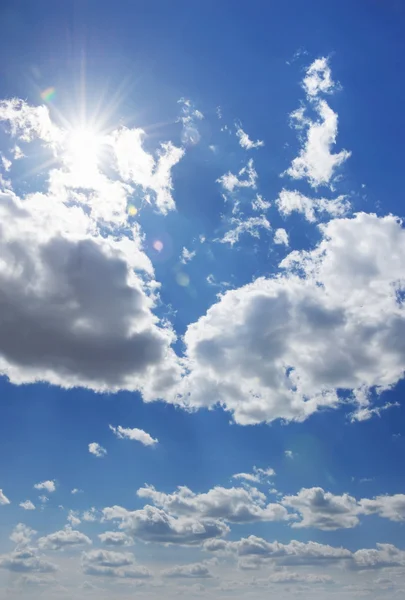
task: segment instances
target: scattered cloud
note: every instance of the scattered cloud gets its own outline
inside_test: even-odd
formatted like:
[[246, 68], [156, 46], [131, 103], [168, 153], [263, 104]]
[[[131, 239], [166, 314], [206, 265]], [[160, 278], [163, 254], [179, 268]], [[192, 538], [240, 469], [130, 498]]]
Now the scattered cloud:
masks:
[[0, 505], [5, 505], [10, 504], [10, 501], [3, 492], [2, 488], [1, 490], [0, 488]]
[[153, 446], [157, 444], [158, 440], [153, 438], [150, 434], [141, 429], [134, 428], [132, 429], [128, 428], [124, 428], [120, 426], [114, 427], [110, 425], [109, 426], [112, 432], [120, 439], [127, 439], [139, 442], [146, 446]]
[[202, 563], [194, 563], [192, 564], [178, 565], [174, 567], [164, 570], [160, 573], [161, 576], [167, 578], [185, 578], [189, 579], [202, 578], [208, 578], [212, 577], [208, 567]]
[[345, 196], [339, 196], [335, 199], [329, 200], [325, 198], [310, 198], [302, 194], [296, 190], [292, 191], [284, 189], [280, 192], [276, 202], [279, 212], [283, 215], [287, 216], [295, 211], [303, 214], [306, 220], [313, 223], [323, 217], [333, 217], [333, 218], [345, 216], [350, 210], [350, 204]]
[[45, 490], [49, 493], [53, 493], [56, 489], [56, 485], [55, 480], [47, 480], [36, 484], [34, 484], [34, 488], [38, 490]]
[[329, 94], [336, 90], [338, 86], [332, 79], [331, 69], [327, 58], [322, 57], [315, 60], [308, 68], [302, 83], [305, 91], [310, 98], [315, 98], [318, 94], [323, 93]]
[[195, 251], [190, 251], [185, 247], [183, 247], [181, 255], [181, 259], [180, 259], [182, 264], [185, 264], [189, 262], [195, 257], [196, 253]]
[[76, 488], [74, 488], [71, 490], [71, 494], [74, 495], [76, 494], [83, 493], [83, 490]]
[[134, 542], [132, 538], [122, 532], [112, 531], [108, 531], [98, 535], [101, 542], [108, 546], [112, 546], [116, 547], [123, 546], [132, 546]]
[[107, 450], [101, 446], [101, 445], [96, 442], [91, 442], [93, 443], [89, 443], [88, 448], [89, 452], [95, 456], [99, 458], [103, 458], [107, 453]]
[[258, 175], [254, 167], [253, 159], [250, 159], [247, 164], [247, 166], [242, 168], [238, 173], [238, 176], [230, 172], [226, 174], [221, 176], [217, 181], [226, 191], [232, 193], [238, 188], [249, 188], [256, 189], [256, 183]]
[[253, 468], [253, 473], [238, 473], [233, 475], [232, 478], [237, 479], [243, 479], [251, 482], [260, 483], [264, 481], [269, 477], [272, 477], [276, 475], [274, 469], [270, 468], [263, 469], [255, 466]]
[[18, 523], [14, 528], [10, 536], [10, 540], [16, 544], [20, 548], [29, 544], [34, 536], [35, 536], [37, 532], [28, 526], [22, 523]]
[[295, 454], [294, 455], [293, 451], [289, 450], [285, 450], [284, 453], [287, 458], [292, 459], [294, 458]]
[[252, 201], [251, 205], [253, 210], [256, 211], [264, 211], [268, 210], [271, 206], [270, 202], [265, 200], [260, 194], [256, 194], [256, 198]]
[[239, 143], [241, 147], [247, 150], [259, 148], [264, 146], [264, 142], [262, 140], [252, 141], [249, 137], [247, 133], [243, 130], [241, 126], [239, 126], [236, 131], [236, 134], [239, 139]]
[[61, 550], [65, 548], [71, 548], [84, 545], [91, 545], [92, 543], [89, 537], [82, 533], [67, 526], [66, 528], [43, 537], [39, 538], [38, 543], [39, 548], [50, 550]]
[[181, 116], [177, 119], [182, 123], [183, 127], [181, 137], [181, 141], [185, 146], [194, 145], [200, 141], [201, 137], [197, 126], [198, 122], [204, 119], [204, 115], [197, 109], [193, 105], [189, 99], [181, 98], [178, 102], [181, 106]]
[[0, 555], [0, 567], [16, 573], [51, 573], [57, 571], [57, 566], [38, 554], [37, 550], [29, 548], [25, 548], [20, 550], [16, 550], [9, 554]]
[[230, 224], [233, 228], [226, 232], [224, 236], [220, 241], [222, 243], [228, 243], [232, 246], [239, 241], [240, 236], [243, 234], [248, 234], [256, 239], [260, 238], [260, 229], [270, 231], [271, 227], [270, 223], [264, 215], [261, 215], [257, 217], [250, 217], [245, 220], [238, 218], [230, 218]]
[[126, 579], [142, 579], [149, 578], [151, 574], [146, 567], [136, 565], [134, 557], [131, 553], [102, 550], [94, 550], [87, 552], [83, 552], [82, 557], [82, 569], [85, 574], [103, 577], [114, 577]]
[[36, 507], [35, 506], [30, 500], [26, 500], [26, 501], [20, 503], [19, 506], [25, 510], [35, 510]]
[[289, 244], [289, 239], [288, 234], [284, 228], [278, 228], [275, 232], [274, 238], [273, 240], [275, 244], [288, 246]]

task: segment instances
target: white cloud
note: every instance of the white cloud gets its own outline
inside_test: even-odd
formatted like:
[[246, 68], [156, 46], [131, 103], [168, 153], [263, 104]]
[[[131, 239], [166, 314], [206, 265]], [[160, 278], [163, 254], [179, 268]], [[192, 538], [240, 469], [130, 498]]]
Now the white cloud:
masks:
[[101, 446], [101, 445], [96, 442], [91, 442], [93, 443], [89, 443], [88, 448], [89, 452], [95, 456], [99, 458], [103, 458], [107, 453], [107, 450]]
[[222, 176], [217, 180], [227, 192], [232, 192], [239, 188], [250, 188], [255, 189], [258, 175], [254, 167], [253, 159], [250, 159], [247, 164], [247, 166], [242, 168], [238, 173], [238, 176], [230, 172]]
[[336, 495], [319, 488], [303, 488], [296, 496], [284, 496], [282, 500], [282, 504], [297, 511], [300, 514], [301, 520], [292, 524], [292, 527], [302, 528], [305, 527], [313, 527], [324, 530], [334, 530], [342, 528], [351, 528], [359, 525], [359, 507], [355, 498], [347, 494], [340, 495]]
[[291, 165], [285, 173], [294, 179], [307, 179], [312, 187], [316, 187], [320, 185], [329, 185], [336, 169], [340, 166], [350, 157], [351, 153], [347, 150], [343, 150], [335, 154], [331, 153], [331, 149], [335, 145], [336, 141], [338, 122], [338, 116], [329, 106], [324, 100], [320, 100], [314, 107], [320, 118], [315, 121], [308, 119], [304, 119], [302, 111], [293, 113], [292, 116], [300, 129], [304, 127], [307, 128], [306, 138], [298, 157], [294, 158]]
[[119, 528], [124, 530], [134, 538], [140, 539], [146, 542], [156, 542], [166, 544], [197, 545], [211, 538], [221, 537], [229, 533], [229, 529], [223, 522], [212, 520], [199, 520], [195, 518], [183, 517], [175, 518], [164, 511], [152, 506], [146, 505], [143, 509], [131, 511], [119, 506], [107, 507], [103, 509], [104, 520], [120, 521]]
[[82, 520], [86, 521], [87, 522], [95, 522], [97, 519], [97, 510], [93, 507], [89, 509], [91, 510], [84, 511], [82, 515]]
[[295, 455], [294, 454], [291, 450], [285, 450], [284, 453], [287, 458], [293, 459]]
[[167, 578], [185, 578], [189, 579], [202, 578], [208, 578], [212, 577], [208, 567], [202, 563], [194, 563], [192, 564], [178, 565], [174, 567], [164, 570], [160, 573], [161, 576]]
[[34, 484], [34, 488], [38, 490], [45, 490], [49, 493], [51, 493], [55, 492], [56, 488], [55, 480], [45, 480], [47, 481], [40, 482], [36, 484]]
[[[397, 295], [404, 289], [405, 249], [405, 232], [397, 218], [391, 216], [383, 217], [361, 213], [350, 219], [334, 219], [320, 228], [323, 237], [316, 248], [307, 252], [292, 252], [279, 264], [286, 272], [273, 278], [261, 278], [239, 289], [228, 291], [195, 323], [189, 325], [184, 337], [187, 350], [186, 359], [189, 373], [182, 381], [179, 400], [189, 407], [213, 406], [218, 404], [232, 412], [237, 423], [249, 424], [278, 419], [302, 421], [323, 407], [336, 408], [340, 403], [339, 390], [376, 390], [378, 394], [389, 389], [403, 377], [405, 328], [404, 307]], [[352, 402], [361, 403], [361, 409], [369, 406], [372, 397], [367, 393], [361, 401], [355, 394]]]
[[40, 495], [39, 498], [40, 502], [43, 504], [47, 503], [49, 500], [49, 498], [45, 495]]
[[28, 526], [22, 523], [18, 523], [13, 530], [10, 536], [10, 540], [14, 542], [19, 547], [25, 546], [30, 543], [32, 538], [36, 535], [37, 532]]
[[81, 520], [78, 515], [77, 511], [74, 511], [70, 510], [67, 517], [67, 520], [72, 527], [75, 527], [81, 524]]
[[36, 507], [35, 506], [30, 500], [26, 500], [26, 501], [20, 503], [19, 506], [25, 510], [35, 510]]
[[57, 566], [40, 556], [35, 549], [23, 548], [23, 549], [15, 551], [9, 554], [0, 555], [0, 567], [16, 573], [28, 573], [32, 572], [43, 573], [49, 573], [57, 571]]
[[189, 99], [181, 98], [178, 102], [181, 106], [181, 115], [178, 119], [183, 125], [181, 137], [182, 143], [186, 146], [197, 144], [201, 138], [197, 125], [198, 121], [204, 119], [204, 115], [197, 109], [193, 105]]
[[289, 239], [288, 234], [284, 228], [278, 228], [275, 232], [274, 239], [275, 240], [273, 240], [275, 244], [288, 246], [289, 244]]
[[0, 489], [0, 505], [5, 505], [10, 504], [10, 500], [5, 496], [2, 489]]
[[134, 542], [129, 536], [122, 532], [108, 531], [98, 535], [101, 542], [108, 546], [112, 546], [116, 547], [121, 546], [132, 546]]
[[329, 200], [325, 198], [310, 198], [302, 194], [296, 190], [292, 191], [284, 189], [280, 192], [276, 202], [279, 212], [284, 215], [289, 215], [295, 211], [304, 214], [305, 218], [310, 222], [315, 222], [324, 216], [339, 217], [346, 215], [350, 209], [350, 203], [345, 196], [339, 196], [335, 199]]
[[82, 533], [67, 526], [66, 528], [43, 537], [39, 538], [38, 545], [41, 549], [58, 550], [85, 545], [91, 545], [92, 543], [89, 537]]
[[294, 571], [281, 570], [270, 575], [267, 579], [260, 582], [261, 583], [275, 583], [279, 584], [294, 583], [321, 584], [329, 584], [333, 582], [333, 580], [330, 576], [326, 575], [313, 574], [293, 572]]
[[187, 264], [185, 263], [189, 262], [195, 257], [196, 253], [195, 251], [190, 251], [185, 247], [183, 247], [181, 255], [181, 263], [183, 264]]
[[25, 101], [15, 98], [12, 99], [0, 101], [0, 121], [6, 121], [9, 125], [11, 135], [25, 142], [30, 142], [37, 138], [52, 146], [60, 142], [63, 137], [63, 133], [51, 120], [47, 106], [30, 106]]
[[268, 210], [271, 206], [270, 202], [265, 200], [261, 195], [257, 194], [254, 200], [252, 201], [251, 205], [253, 210], [258, 211], [264, 211]]
[[382, 517], [387, 518], [392, 521], [399, 522], [405, 521], [405, 494], [396, 494], [389, 496], [390, 495], [378, 496], [373, 499], [361, 499], [359, 503], [364, 514], [377, 514]]
[[247, 150], [259, 148], [264, 146], [264, 142], [261, 140], [254, 141], [249, 138], [248, 134], [244, 131], [243, 131], [242, 127], [238, 127], [236, 131], [236, 134], [239, 139], [239, 143], [241, 147]]
[[303, 80], [303, 87], [310, 98], [314, 98], [320, 93], [331, 93], [336, 89], [336, 85], [332, 79], [331, 70], [327, 58], [322, 57], [315, 60], [308, 68], [305, 76]]
[[243, 479], [252, 482], [258, 483], [262, 482], [266, 480], [266, 478], [271, 477], [276, 475], [274, 469], [270, 468], [264, 469], [253, 466], [253, 473], [238, 473], [233, 475], [232, 478], [237, 479]]
[[105, 577], [111, 577], [135, 579], [144, 579], [150, 577], [150, 573], [146, 567], [135, 565], [135, 561], [134, 557], [131, 553], [102, 550], [94, 550], [82, 553], [82, 568], [83, 572], [89, 575]]
[[248, 234], [256, 239], [260, 238], [260, 229], [264, 229], [270, 232], [271, 228], [270, 223], [264, 215], [261, 215], [257, 217], [249, 217], [248, 219], [244, 220], [237, 218], [231, 218], [230, 223], [233, 228], [225, 233], [224, 237], [219, 241], [222, 243], [228, 243], [232, 246], [237, 242], [242, 234]]
[[72, 496], [73, 495], [78, 494], [83, 492], [83, 491], [77, 488], [73, 488], [71, 491]]
[[[289, 515], [284, 507], [279, 504], [271, 503], [266, 503], [266, 496], [255, 488], [225, 488], [217, 486], [204, 493], [197, 494], [184, 486], [178, 487], [176, 491], [170, 494], [157, 491], [153, 486], [147, 486], [136, 491], [139, 497], [151, 500], [155, 505], [176, 516], [187, 517], [195, 516], [199, 519], [220, 519], [228, 522], [241, 523], [260, 521], [279, 521], [288, 519]], [[267, 473], [272, 474], [274, 470], [270, 469]], [[266, 473], [263, 469], [260, 474]]]
[[110, 425], [109, 426], [112, 432], [120, 439], [127, 439], [139, 442], [146, 446], [152, 446], [157, 444], [158, 440], [153, 438], [150, 434], [141, 429], [133, 428], [124, 428], [121, 426], [114, 427]]
[[395, 567], [401, 567], [405, 566], [405, 551], [401, 550], [390, 544], [385, 544], [377, 543], [376, 545], [377, 549], [363, 549], [356, 551], [353, 555], [354, 562], [352, 567], [361, 570], [386, 568]]
[[0, 155], [2, 164], [5, 171], [9, 171], [12, 165], [12, 163], [8, 158], [3, 155]]

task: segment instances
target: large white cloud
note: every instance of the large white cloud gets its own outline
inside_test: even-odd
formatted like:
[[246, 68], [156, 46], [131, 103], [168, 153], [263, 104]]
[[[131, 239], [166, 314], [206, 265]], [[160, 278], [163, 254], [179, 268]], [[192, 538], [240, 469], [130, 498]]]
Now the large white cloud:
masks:
[[131, 511], [119, 506], [107, 507], [103, 509], [104, 519], [118, 521], [120, 529], [124, 530], [134, 538], [149, 542], [156, 542], [164, 544], [197, 545], [209, 539], [223, 536], [229, 532], [229, 528], [219, 520], [182, 517], [177, 518], [154, 506], [146, 505], [143, 509]]
[[400, 522], [405, 521], [405, 494], [396, 494], [392, 495], [388, 495], [378, 496], [373, 499], [361, 499], [359, 503], [364, 514], [377, 514], [382, 517], [387, 518], [392, 521]]
[[350, 203], [346, 200], [345, 196], [339, 196], [335, 199], [329, 200], [325, 198], [309, 198], [296, 190], [292, 191], [283, 189], [280, 193], [276, 201], [277, 206], [281, 214], [289, 216], [294, 211], [304, 214], [307, 221], [312, 222], [316, 222], [321, 216], [340, 217], [345, 215], [350, 210]]
[[174, 493], [168, 494], [157, 491], [152, 485], [137, 490], [138, 497], [149, 499], [157, 506], [172, 514], [179, 516], [195, 516], [200, 519], [220, 519], [228, 522], [241, 523], [260, 521], [277, 521], [286, 520], [290, 518], [286, 509], [278, 503], [267, 503], [265, 494], [254, 488], [225, 488], [218, 486], [211, 489], [206, 493], [197, 494], [188, 488], [183, 486], [179, 487]]
[[57, 569], [56, 565], [50, 562], [40, 555], [39, 555], [37, 550], [29, 548], [25, 548], [20, 550], [16, 550], [12, 553], [0, 555], [0, 568], [3, 568], [13, 572], [22, 573], [34, 572], [43, 573], [48, 573], [56, 571]]
[[314, 251], [290, 253], [280, 264], [285, 273], [271, 278], [261, 278], [241, 288], [227, 292], [196, 322], [189, 326], [184, 337], [187, 350], [188, 372], [182, 383], [180, 401], [191, 407], [220, 405], [232, 412], [237, 423], [248, 424], [278, 419], [302, 421], [321, 407], [338, 407], [341, 395], [353, 391], [353, 399], [361, 409], [369, 405], [369, 390], [385, 391], [402, 379], [405, 363], [405, 321], [401, 293], [404, 288], [405, 250], [405, 232], [400, 221], [392, 216], [380, 218], [375, 215], [360, 213], [349, 219], [336, 219], [320, 227], [323, 238]]
[[68, 526], [64, 529], [42, 537], [38, 541], [38, 546], [42, 549], [60, 550], [68, 547], [70, 548], [85, 545], [91, 545], [92, 543], [89, 537], [82, 533]]

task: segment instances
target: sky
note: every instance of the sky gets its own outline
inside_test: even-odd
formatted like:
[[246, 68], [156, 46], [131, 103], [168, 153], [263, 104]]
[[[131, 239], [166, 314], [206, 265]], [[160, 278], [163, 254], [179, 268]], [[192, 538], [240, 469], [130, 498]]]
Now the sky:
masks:
[[119, 598], [215, 598], [347, 600], [404, 597], [405, 447], [404, 373], [405, 361], [405, 234], [403, 222], [403, 146], [400, 133], [404, 126], [405, 6], [396, 0], [231, 2], [97, 1], [3, 0], [0, 6], [0, 462], [0, 599]]

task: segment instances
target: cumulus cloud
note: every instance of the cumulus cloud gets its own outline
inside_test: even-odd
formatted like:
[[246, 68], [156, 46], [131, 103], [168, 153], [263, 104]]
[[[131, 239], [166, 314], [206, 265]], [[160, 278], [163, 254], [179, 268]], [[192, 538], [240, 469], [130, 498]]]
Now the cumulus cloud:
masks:
[[395, 494], [393, 495], [382, 495], [372, 499], [361, 499], [359, 503], [364, 514], [377, 514], [382, 517], [387, 518], [392, 521], [399, 522], [405, 521], [405, 494]]
[[314, 250], [290, 253], [280, 264], [285, 273], [272, 278], [261, 278], [236, 290], [227, 291], [197, 322], [189, 325], [184, 337], [189, 372], [179, 388], [179, 401], [190, 407], [211, 406], [218, 404], [232, 413], [239, 424], [249, 424], [278, 419], [302, 421], [321, 408], [334, 408], [340, 405], [340, 390], [353, 390], [353, 402], [364, 408], [370, 405], [371, 397], [368, 393], [357, 394], [359, 390], [375, 390], [378, 394], [392, 387], [403, 377], [405, 327], [404, 308], [399, 296], [404, 289], [405, 247], [405, 232], [399, 220], [392, 216], [380, 218], [371, 214], [360, 213], [349, 219], [335, 219], [320, 227], [322, 239]]
[[[139, 497], [151, 500], [155, 505], [171, 514], [184, 517], [195, 516], [199, 519], [220, 519], [228, 522], [241, 523], [260, 521], [277, 521], [289, 519], [288, 511], [280, 504], [266, 503], [266, 496], [255, 488], [225, 488], [218, 486], [211, 489], [206, 493], [197, 494], [185, 486], [178, 487], [176, 491], [170, 494], [157, 491], [153, 486], [147, 486], [136, 491]], [[259, 469], [257, 473], [260, 477], [267, 472]], [[275, 473], [270, 468], [267, 473]]]
[[250, 217], [245, 220], [234, 217], [230, 219], [230, 223], [233, 228], [227, 231], [220, 241], [222, 243], [228, 243], [232, 246], [239, 241], [240, 236], [243, 234], [247, 234], [258, 239], [260, 238], [260, 229], [270, 231], [271, 227], [270, 223], [264, 214], [257, 217]]
[[351, 528], [359, 525], [359, 517], [358, 519], [359, 508], [356, 499], [347, 494], [340, 495], [336, 495], [319, 488], [303, 488], [296, 496], [285, 496], [282, 500], [282, 504], [295, 510], [301, 515], [301, 520], [292, 524], [292, 527], [302, 528], [303, 527], [313, 527], [324, 530], [334, 530], [342, 528]]
[[271, 205], [271, 203], [270, 202], [265, 200], [260, 194], [256, 194], [256, 195], [255, 199], [251, 202], [251, 206], [254, 211], [265, 211], [269, 209]]
[[91, 442], [93, 443], [89, 443], [88, 448], [89, 452], [95, 456], [99, 458], [103, 458], [107, 453], [106, 449], [96, 442]]
[[237, 175], [230, 172], [221, 176], [217, 181], [227, 192], [233, 192], [239, 188], [250, 188], [255, 189], [258, 175], [254, 167], [253, 159], [250, 159], [245, 167], [240, 170]]
[[291, 583], [322, 584], [328, 583], [332, 583], [334, 581], [330, 576], [326, 575], [311, 574], [294, 572], [293, 571], [281, 570], [270, 575], [264, 582], [269, 583], [276, 583], [280, 584]]
[[114, 427], [110, 425], [109, 426], [112, 432], [120, 439], [127, 439], [137, 441], [141, 443], [146, 446], [152, 446], [157, 444], [158, 440], [153, 438], [150, 434], [141, 429], [134, 428], [132, 429], [128, 428], [124, 428], [121, 426]]
[[10, 504], [10, 501], [3, 492], [2, 488], [1, 490], [0, 488], [0, 505], [5, 505]]
[[195, 257], [196, 253], [195, 251], [191, 251], [189, 250], [185, 247], [183, 247], [181, 255], [181, 263], [184, 264], [188, 263], [189, 262]]
[[276, 475], [274, 469], [270, 468], [263, 469], [255, 466], [253, 468], [253, 473], [238, 473], [233, 475], [232, 478], [237, 479], [242, 479], [251, 482], [260, 483], [264, 481], [268, 478]]
[[329, 185], [336, 169], [340, 166], [350, 157], [351, 153], [345, 149], [335, 154], [331, 151], [336, 142], [338, 126], [338, 116], [324, 100], [319, 100], [314, 108], [318, 114], [318, 119], [314, 121], [305, 117], [303, 111], [296, 112], [291, 115], [294, 123], [300, 129], [304, 128], [307, 130], [303, 145], [298, 156], [294, 158], [290, 166], [285, 173], [294, 179], [307, 179], [312, 188], [322, 185]]
[[16, 550], [9, 554], [0, 555], [0, 567], [16, 573], [28, 573], [32, 572], [41, 573], [49, 573], [57, 571], [57, 566], [44, 558], [38, 554], [37, 550], [29, 548], [25, 548], [20, 550]]
[[288, 246], [289, 244], [289, 239], [288, 234], [284, 228], [278, 228], [275, 232], [273, 240], [275, 244]]
[[70, 510], [67, 517], [67, 520], [73, 528], [81, 524], [81, 520], [78, 515], [77, 511], [74, 511]]
[[111, 577], [137, 579], [144, 579], [150, 577], [150, 573], [146, 567], [135, 565], [135, 561], [134, 557], [131, 553], [102, 550], [93, 550], [88, 552], [84, 552], [82, 556], [82, 569], [85, 574], [104, 577]]
[[178, 565], [169, 569], [164, 570], [159, 574], [163, 577], [168, 578], [185, 578], [189, 579], [202, 578], [208, 578], [212, 577], [211, 573], [206, 565], [202, 563], [192, 563], [194, 564]]
[[112, 546], [116, 547], [121, 546], [129, 546], [133, 545], [133, 539], [124, 533], [122, 532], [108, 531], [98, 535], [101, 542], [108, 546]]
[[43, 537], [39, 538], [38, 545], [41, 549], [60, 550], [66, 548], [70, 548], [85, 545], [91, 545], [91, 541], [89, 537], [82, 533], [67, 526], [66, 528]]
[[316, 59], [307, 69], [302, 83], [304, 89], [309, 97], [312, 98], [316, 97], [320, 93], [331, 94], [337, 87], [334, 81], [333, 82], [331, 71], [327, 57], [322, 57]]
[[26, 500], [26, 501], [20, 503], [19, 506], [25, 510], [35, 510], [36, 507], [35, 506], [30, 500]]
[[324, 216], [337, 218], [346, 215], [350, 209], [350, 204], [346, 197], [341, 195], [334, 199], [330, 200], [323, 198], [309, 198], [296, 190], [292, 191], [283, 189], [276, 200], [276, 204], [280, 213], [287, 216], [295, 211], [303, 214], [308, 222], [315, 222]]
[[247, 150], [259, 148], [264, 146], [264, 142], [261, 140], [254, 141], [250, 139], [247, 133], [243, 130], [241, 126], [236, 129], [236, 134], [239, 140], [239, 143], [241, 147]]
[[36, 484], [34, 484], [34, 488], [38, 490], [45, 490], [49, 493], [53, 493], [56, 489], [56, 485], [55, 480], [45, 480], [47, 481], [40, 482]]
[[13, 530], [10, 536], [10, 540], [14, 542], [19, 547], [28, 545], [31, 541], [31, 539], [35, 536], [37, 532], [28, 526], [22, 523], [18, 523]]
[[147, 542], [156, 542], [165, 544], [198, 545], [208, 539], [225, 536], [230, 530], [223, 522], [212, 520], [200, 520], [196, 518], [184, 517], [175, 518], [166, 512], [153, 506], [147, 505], [143, 509], [131, 511], [119, 506], [107, 507], [103, 509], [103, 515], [105, 520], [119, 521], [119, 528], [126, 531], [131, 537]]

